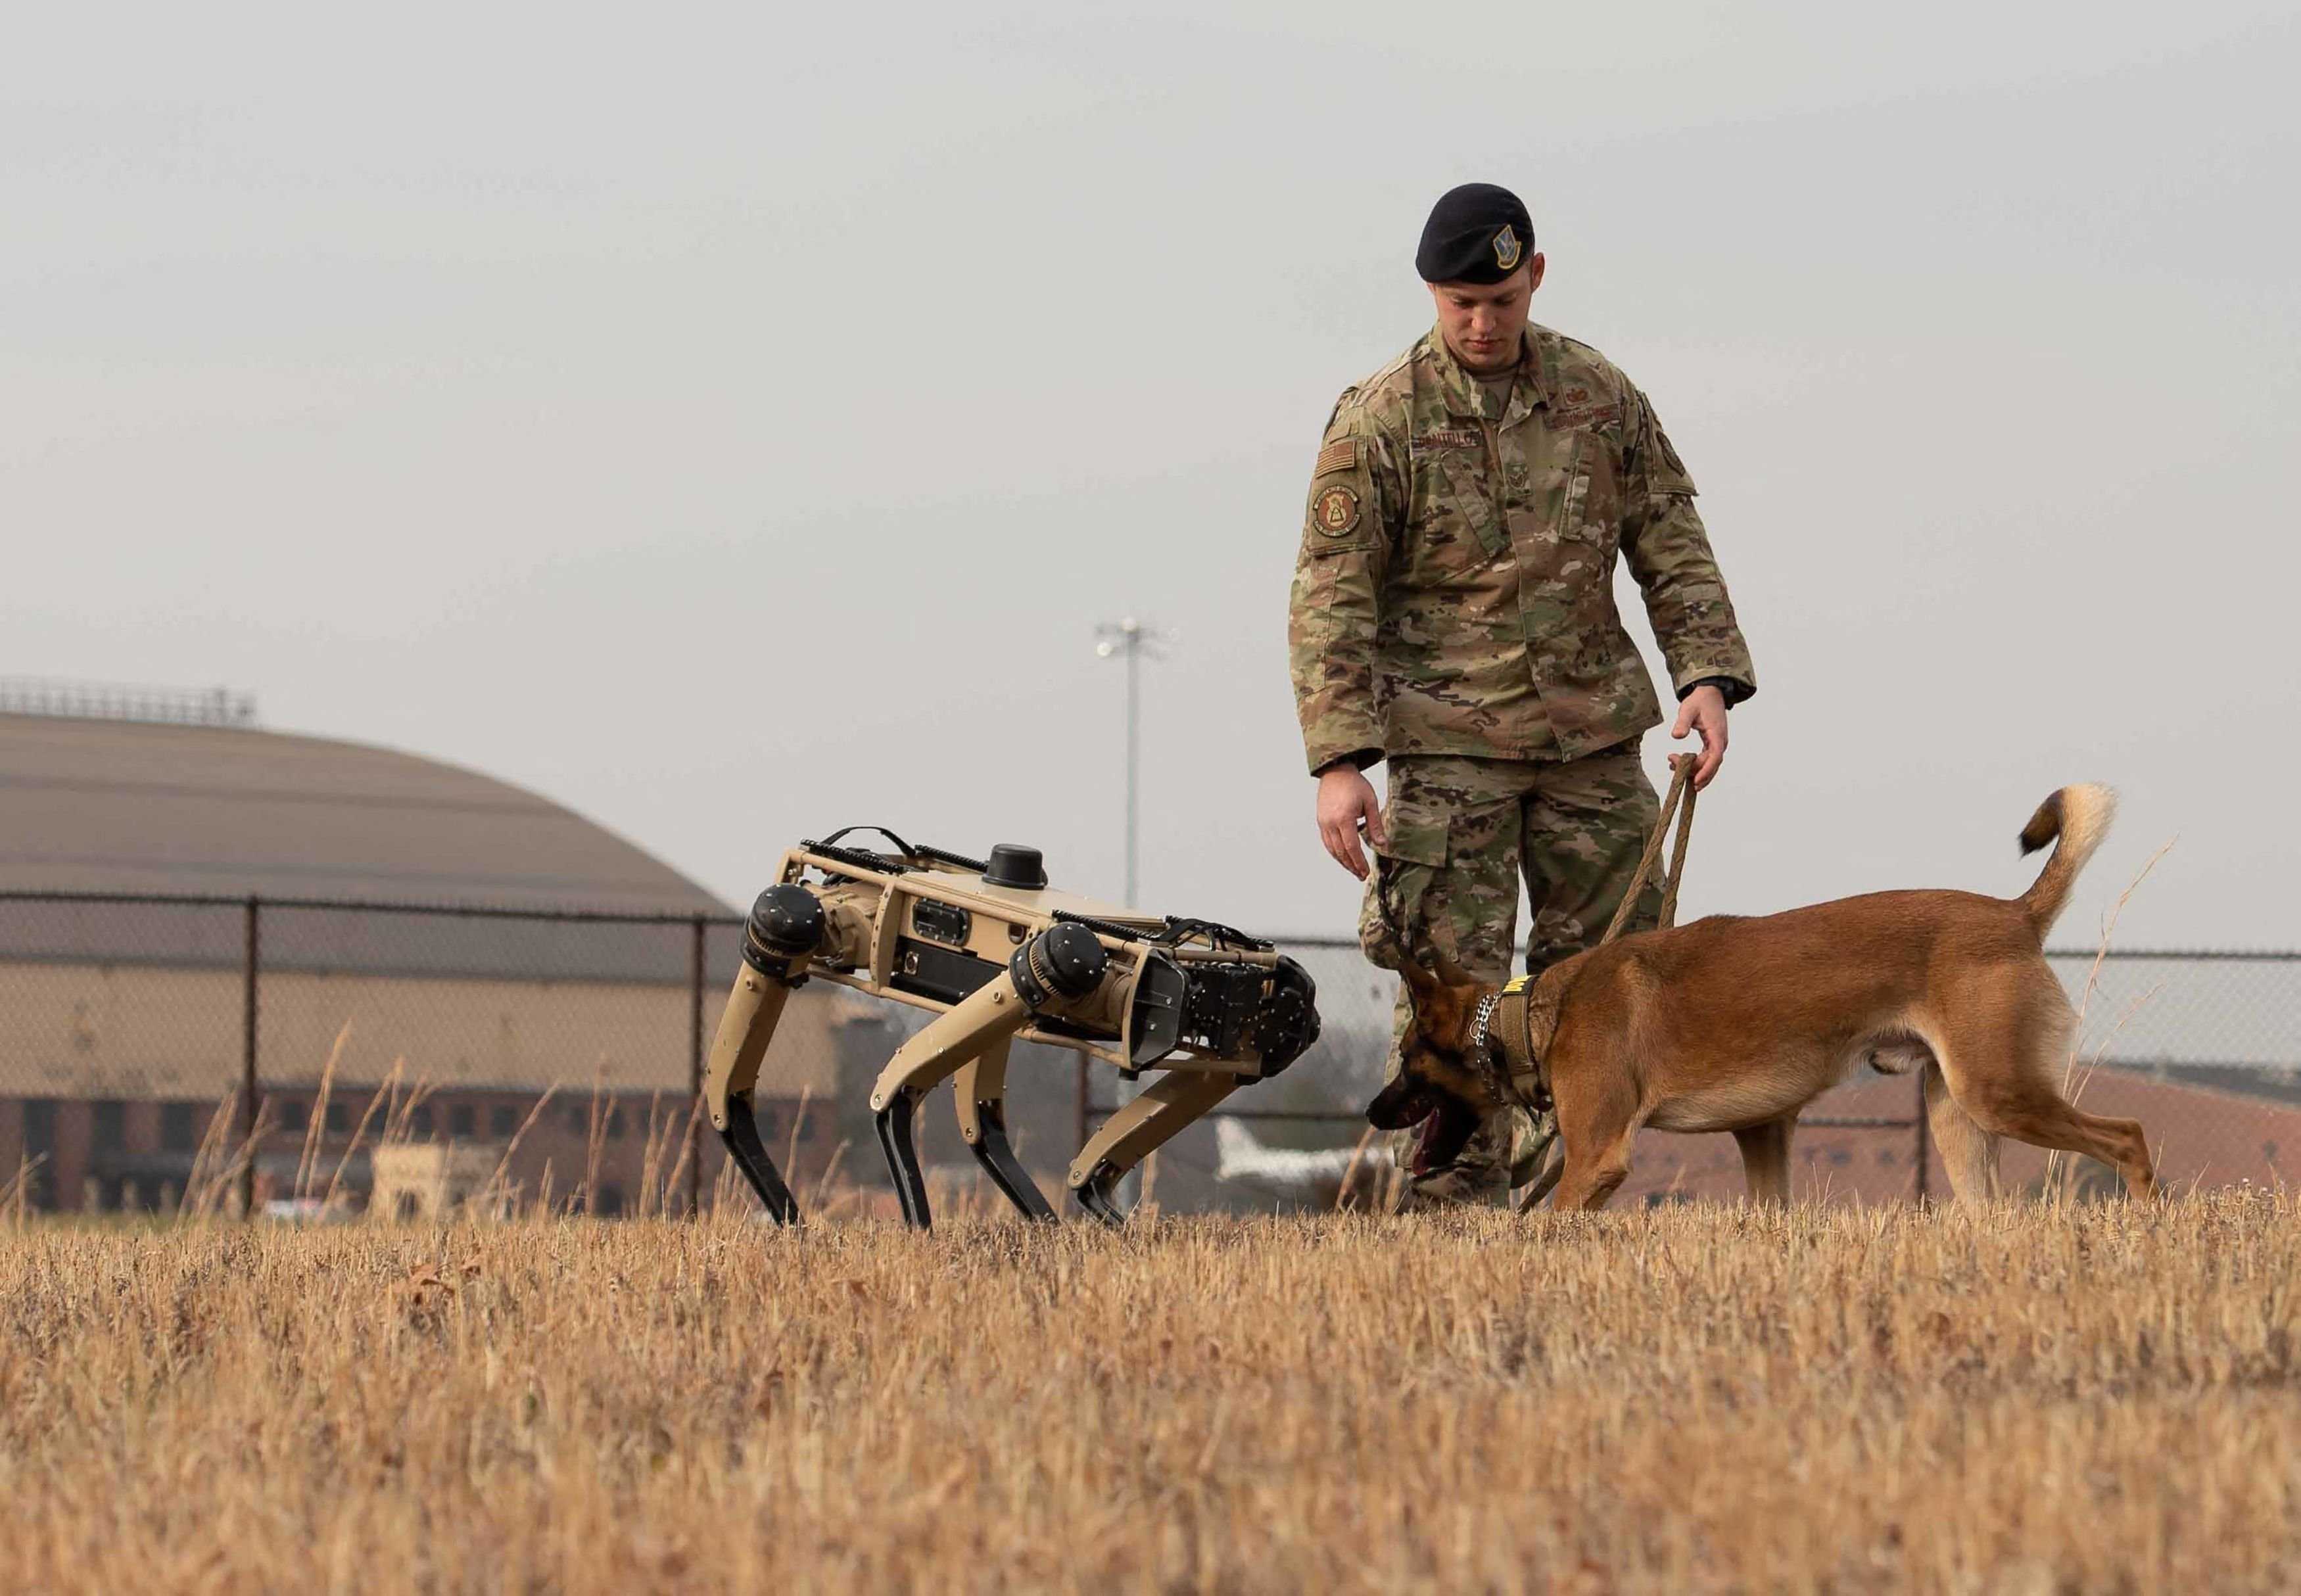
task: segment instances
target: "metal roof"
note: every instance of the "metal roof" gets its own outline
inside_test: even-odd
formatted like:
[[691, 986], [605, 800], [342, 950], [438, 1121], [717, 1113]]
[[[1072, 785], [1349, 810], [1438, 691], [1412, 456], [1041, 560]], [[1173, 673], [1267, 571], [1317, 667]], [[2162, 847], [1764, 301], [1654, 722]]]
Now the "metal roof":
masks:
[[545, 798], [466, 769], [378, 747], [250, 729], [0, 714], [0, 888], [437, 902], [667, 913], [727, 913], [708, 892], [632, 844]]

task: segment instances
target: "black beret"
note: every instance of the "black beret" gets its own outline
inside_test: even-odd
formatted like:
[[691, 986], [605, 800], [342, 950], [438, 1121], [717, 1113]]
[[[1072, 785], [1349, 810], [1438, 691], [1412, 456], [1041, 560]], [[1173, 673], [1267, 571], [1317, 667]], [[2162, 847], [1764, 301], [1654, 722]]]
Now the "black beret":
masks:
[[1460, 186], [1442, 196], [1430, 213], [1417, 251], [1416, 266], [1420, 278], [1428, 282], [1458, 281], [1485, 284], [1499, 282], [1515, 272], [1535, 249], [1531, 217], [1523, 203], [1512, 192], [1494, 185], [1475, 183]]

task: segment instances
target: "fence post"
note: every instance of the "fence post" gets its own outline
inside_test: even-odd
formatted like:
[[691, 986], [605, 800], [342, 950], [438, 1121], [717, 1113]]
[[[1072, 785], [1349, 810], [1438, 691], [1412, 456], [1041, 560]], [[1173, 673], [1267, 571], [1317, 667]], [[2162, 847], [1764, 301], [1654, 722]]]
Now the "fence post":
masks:
[[1929, 1118], [1926, 1092], [1926, 1066], [1921, 1066], [1914, 1072], [1916, 1078], [1916, 1100], [1914, 1111], [1916, 1181], [1915, 1191], [1916, 1199], [1920, 1206], [1928, 1201], [1930, 1152]]
[[260, 968], [260, 899], [252, 893], [246, 901], [243, 976], [243, 1049], [241, 1096], [241, 1116], [246, 1162], [241, 1173], [241, 1192], [244, 1219], [252, 1222], [256, 1216], [255, 1199], [257, 1148], [255, 1140], [258, 1114], [258, 1007]]
[[705, 916], [699, 913], [693, 919], [690, 970], [690, 1107], [687, 1128], [687, 1159], [689, 1217], [700, 1216], [699, 1127], [705, 1066], [704, 1006], [705, 1000], [707, 925]]

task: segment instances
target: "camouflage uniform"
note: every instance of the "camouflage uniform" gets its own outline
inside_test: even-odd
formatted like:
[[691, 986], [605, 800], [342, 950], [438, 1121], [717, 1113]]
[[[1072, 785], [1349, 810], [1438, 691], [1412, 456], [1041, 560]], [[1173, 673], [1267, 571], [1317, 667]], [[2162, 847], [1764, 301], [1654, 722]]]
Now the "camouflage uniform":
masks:
[[[1520, 875], [1535, 907], [1527, 966], [1535, 971], [1596, 940], [1620, 899], [1659, 806], [1638, 761], [1638, 739], [1662, 716], [1650, 677], [1613, 605], [1616, 558], [1628, 562], [1678, 689], [1719, 678], [1732, 702], [1754, 689], [1754, 673], [1696, 510], [1694, 486], [1642, 393], [1595, 350], [1531, 323], [1506, 402], [1499, 403], [1452, 358], [1437, 330], [1338, 401], [1318, 454], [1289, 609], [1292, 673], [1310, 769], [1389, 759], [1386, 839], [1367, 899], [1366, 925], [1383, 915], [1420, 959], [1443, 948], [1472, 975], [1497, 982], [1508, 973]], [[1436, 1194], [1501, 1194], [1513, 1126], [1502, 1121], [1483, 1127], [1452, 1169], [1425, 1187]]]

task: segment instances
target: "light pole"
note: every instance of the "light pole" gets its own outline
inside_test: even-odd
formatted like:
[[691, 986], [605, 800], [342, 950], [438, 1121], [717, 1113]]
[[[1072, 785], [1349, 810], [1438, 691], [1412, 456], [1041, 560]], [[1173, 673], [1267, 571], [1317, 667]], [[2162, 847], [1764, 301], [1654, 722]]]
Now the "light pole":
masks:
[[[1102, 658], [1123, 657], [1126, 668], [1125, 884], [1121, 905], [1128, 910], [1139, 909], [1139, 798], [1140, 663], [1146, 653], [1153, 659], [1162, 657], [1160, 648], [1167, 636], [1129, 614], [1117, 622], [1097, 625], [1096, 654]], [[1078, 1058], [1075, 1097], [1077, 1144], [1084, 1146], [1089, 1132], [1090, 1082], [1085, 1055]], [[1138, 1173], [1131, 1171], [1121, 1186], [1131, 1194]], [[1123, 1081], [1117, 1086], [1118, 1100], [1123, 1103], [1129, 1094]]]
[[1146, 651], [1152, 659], [1163, 657], [1159, 649], [1168, 636], [1129, 615], [1116, 623], [1097, 625], [1096, 654], [1101, 658], [1124, 657], [1126, 669], [1125, 851], [1124, 907], [1138, 908], [1140, 662]]

